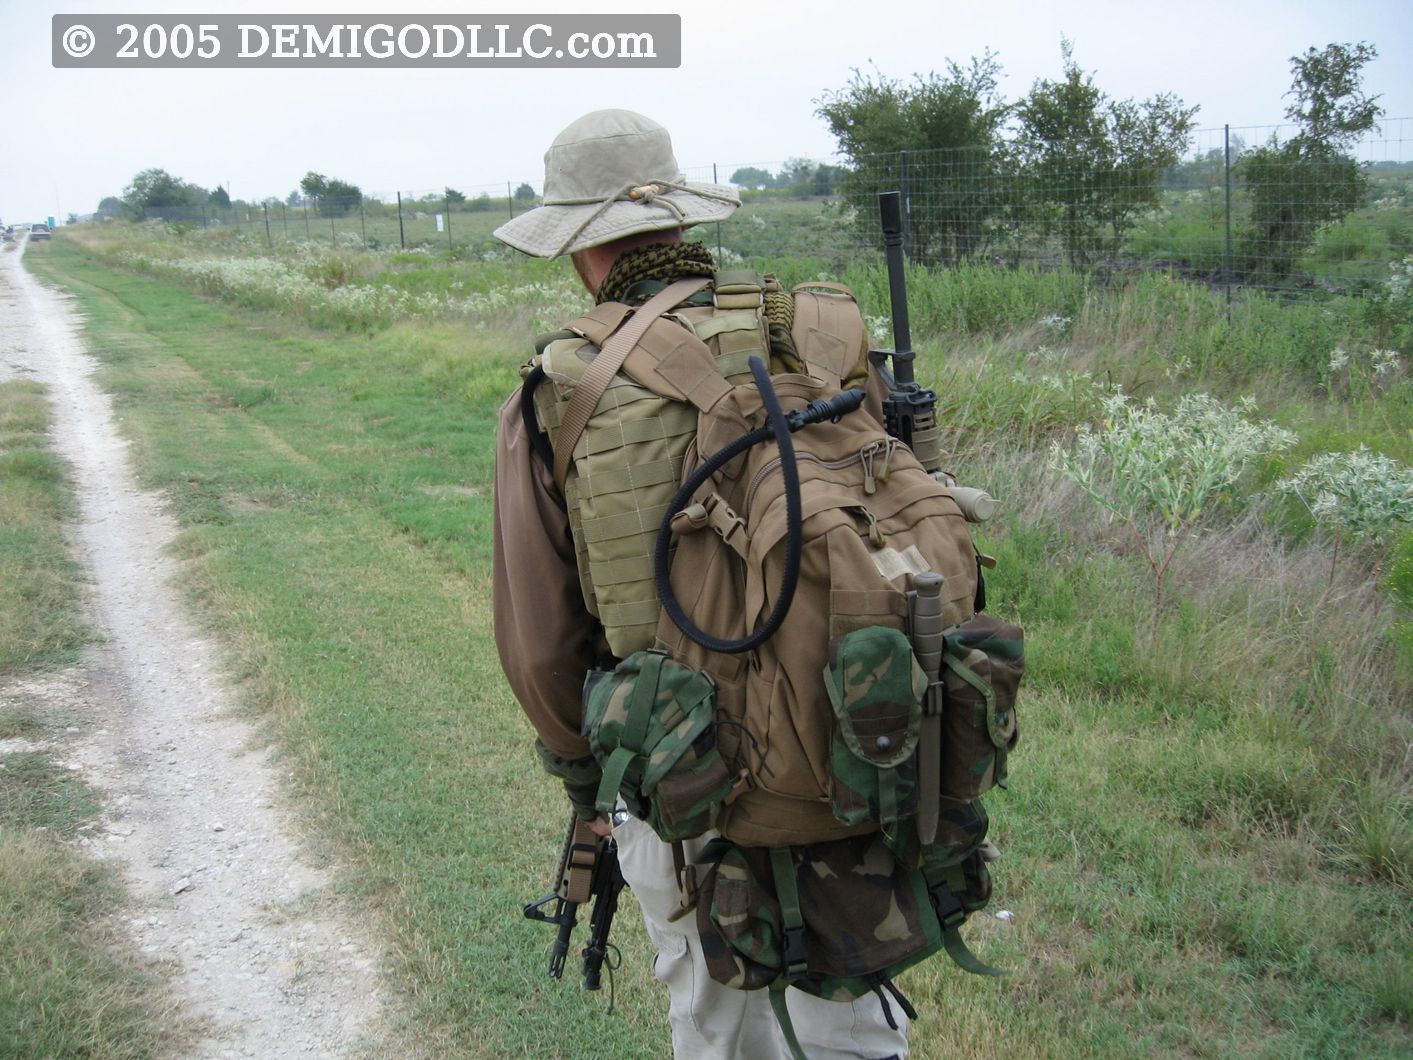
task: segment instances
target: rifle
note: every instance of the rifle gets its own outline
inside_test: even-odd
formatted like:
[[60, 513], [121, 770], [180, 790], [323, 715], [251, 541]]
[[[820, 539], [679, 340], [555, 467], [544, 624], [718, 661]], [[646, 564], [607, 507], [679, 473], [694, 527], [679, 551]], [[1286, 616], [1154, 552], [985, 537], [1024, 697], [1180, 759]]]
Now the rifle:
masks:
[[[916, 356], [911, 345], [902, 245], [901, 193], [892, 191], [879, 194], [894, 336], [894, 350], [869, 350], [870, 363], [890, 390], [884, 404], [885, 430], [908, 446], [923, 468], [949, 485], [953, 497], [968, 522], [985, 522], [991, 518], [996, 508], [995, 501], [984, 490], [956, 485], [942, 473], [939, 429], [936, 420], [937, 393], [916, 383], [912, 366]], [[891, 358], [892, 372], [887, 365]]]
[[[608, 939], [624, 880], [618, 862], [616, 842], [611, 838], [601, 837], [591, 831], [588, 824], [571, 811], [570, 823], [557, 869], [555, 891], [524, 907], [524, 915], [534, 921], [557, 925], [558, 933], [552, 949], [548, 972], [553, 979], [562, 977], [579, 906], [591, 900], [590, 937], [581, 953], [583, 984], [587, 990], [600, 990], [602, 969], [610, 946]], [[553, 913], [545, 911], [554, 902]]]
[[[880, 212], [889, 282], [890, 303], [895, 345], [893, 350], [869, 350], [870, 361], [888, 386], [890, 392], [884, 402], [885, 427], [889, 434], [906, 444], [928, 473], [941, 471], [940, 438], [935, 418], [936, 392], [917, 383], [913, 371], [915, 356], [911, 346], [902, 246], [901, 193], [892, 191], [879, 193]], [[892, 371], [887, 366], [891, 357]]]

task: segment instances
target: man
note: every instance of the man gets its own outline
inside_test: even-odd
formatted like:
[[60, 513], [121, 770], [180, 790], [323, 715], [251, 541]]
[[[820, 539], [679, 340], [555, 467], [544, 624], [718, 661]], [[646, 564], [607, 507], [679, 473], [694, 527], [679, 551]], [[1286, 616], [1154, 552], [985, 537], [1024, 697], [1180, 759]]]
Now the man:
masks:
[[[587, 670], [612, 658], [584, 599], [566, 502], [527, 427], [518, 390], [502, 409], [498, 436], [495, 532], [495, 633], [507, 679], [538, 733], [537, 748], [548, 770], [563, 780], [572, 804], [599, 834], [616, 836], [623, 874], [637, 899], [657, 953], [653, 975], [669, 988], [674, 1053], [680, 1058], [769, 1058], [790, 1055], [765, 990], [740, 991], [721, 986], [709, 976], [692, 917], [669, 919], [680, 902], [671, 849], [644, 822], [620, 813], [612, 826], [593, 809], [600, 771], [581, 732], [581, 691]], [[496, 237], [527, 254], [546, 258], [568, 254], [586, 289], [599, 302], [642, 302], [646, 291], [685, 277], [711, 277], [715, 268], [704, 246], [682, 241], [685, 227], [727, 218], [740, 203], [733, 188], [684, 182], [665, 129], [633, 111], [590, 112], [558, 135], [547, 153], [544, 204], [498, 228]], [[812, 1058], [878, 1058], [906, 1056], [906, 1018], [899, 1012], [888, 1017], [874, 995], [852, 1003], [828, 1002], [792, 989], [787, 992], [790, 1016], [804, 1050]], [[686, 845], [689, 859], [704, 845], [709, 835]]]

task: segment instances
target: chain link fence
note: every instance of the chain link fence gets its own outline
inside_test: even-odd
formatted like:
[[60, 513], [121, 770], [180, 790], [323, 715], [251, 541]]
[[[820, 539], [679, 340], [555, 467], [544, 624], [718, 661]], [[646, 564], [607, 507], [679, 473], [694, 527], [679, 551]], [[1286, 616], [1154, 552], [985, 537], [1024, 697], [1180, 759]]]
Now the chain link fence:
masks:
[[[1166, 171], [1080, 158], [1063, 167], [1026, 165], [1005, 147], [907, 151], [870, 157], [851, 168], [810, 160], [703, 165], [686, 169], [687, 180], [739, 184], [744, 205], [729, 222], [694, 230], [728, 264], [764, 264], [786, 257], [811, 257], [830, 270], [880, 253], [877, 192], [898, 189], [905, 196], [905, 253], [914, 263], [939, 267], [1073, 268], [1105, 282], [1145, 273], [1164, 273], [1230, 290], [1251, 287], [1303, 295], [1358, 292], [1387, 278], [1390, 264], [1413, 254], [1413, 159], [1408, 152], [1413, 119], [1393, 119], [1345, 155], [1289, 159], [1267, 148], [1290, 142], [1293, 126], [1200, 129], [1185, 160]], [[542, 190], [536, 181], [510, 181], [502, 184], [399, 191], [348, 198], [267, 200], [263, 203], [151, 209], [145, 215], [174, 224], [227, 228], [276, 244], [312, 240], [372, 248], [443, 248], [459, 256], [500, 255], [505, 250], [490, 234], [503, 221], [535, 206]]]

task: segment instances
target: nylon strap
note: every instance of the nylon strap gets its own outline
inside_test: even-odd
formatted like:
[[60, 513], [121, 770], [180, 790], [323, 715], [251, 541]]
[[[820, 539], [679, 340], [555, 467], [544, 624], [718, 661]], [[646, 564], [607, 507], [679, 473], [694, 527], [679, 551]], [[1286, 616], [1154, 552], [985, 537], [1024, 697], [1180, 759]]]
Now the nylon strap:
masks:
[[878, 770], [879, 803], [880, 819], [886, 822], [898, 819], [897, 771], [894, 767]]
[[646, 737], [661, 678], [664, 656], [654, 651], [642, 654], [639, 671], [627, 709], [627, 717], [620, 739], [620, 746], [627, 747], [636, 753], [644, 750], [643, 743]]
[[627, 769], [637, 752], [625, 746], [620, 746], [613, 751], [604, 766], [603, 773], [596, 796], [595, 808], [601, 813], [609, 814], [614, 810], [620, 786]]
[[588, 903], [592, 895], [593, 871], [596, 865], [599, 851], [599, 838], [589, 827], [589, 823], [582, 820], [575, 814], [571, 826], [571, 834], [564, 871], [565, 887], [564, 900], [578, 904]]
[[797, 978], [807, 971], [803, 938], [804, 924], [799, 897], [797, 877], [791, 850], [788, 846], [772, 848], [770, 852], [777, 899], [780, 905], [784, 938], [784, 973], [787, 981]]
[[637, 309], [628, 323], [612, 335], [586, 369], [565, 411], [555, 439], [554, 479], [558, 489], [563, 490], [575, 447], [603, 395], [635, 345], [653, 321], [707, 285], [710, 281], [703, 276], [676, 281]]
[[675, 922], [693, 910], [697, 903], [697, 891], [694, 867], [687, 863], [684, 846], [682, 840], [675, 840], [671, 843], [675, 877], [679, 890], [679, 906], [668, 915], [669, 922]]
[[958, 929], [954, 928], [943, 932], [943, 942], [945, 950], [951, 959], [964, 970], [973, 974], [996, 977], [1007, 975], [1007, 971], [992, 967], [981, 962], [967, 946]]
[[795, 1032], [788, 1008], [785, 991], [787, 986], [778, 979], [770, 985], [768, 992], [771, 1006], [791, 1053], [793, 1060], [808, 1060]]
[[942, 930], [944, 949], [952, 960], [964, 970], [973, 974], [989, 976], [1001, 976], [1009, 973], [983, 964], [967, 946], [960, 934], [960, 928], [966, 918], [965, 908], [944, 879], [929, 887], [938, 922]]

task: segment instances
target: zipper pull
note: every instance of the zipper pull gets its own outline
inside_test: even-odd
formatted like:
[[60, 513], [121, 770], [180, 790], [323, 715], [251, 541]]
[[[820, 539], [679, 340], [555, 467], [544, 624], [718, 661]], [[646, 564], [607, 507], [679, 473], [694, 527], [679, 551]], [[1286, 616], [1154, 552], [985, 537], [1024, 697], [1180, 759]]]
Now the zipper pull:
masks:
[[883, 445], [884, 450], [882, 466], [877, 475], [878, 480], [886, 483], [890, 472], [891, 457], [901, 443], [891, 436], [887, 436]]
[[873, 463], [878, 443], [871, 443], [860, 450], [859, 457], [863, 469], [864, 481], [864, 491], [866, 495], [873, 495], [877, 489]]
[[859, 514], [867, 526], [867, 536], [870, 542], [877, 548], [886, 547], [887, 535], [882, 531], [874, 514], [863, 506], [856, 506], [850, 510]]

